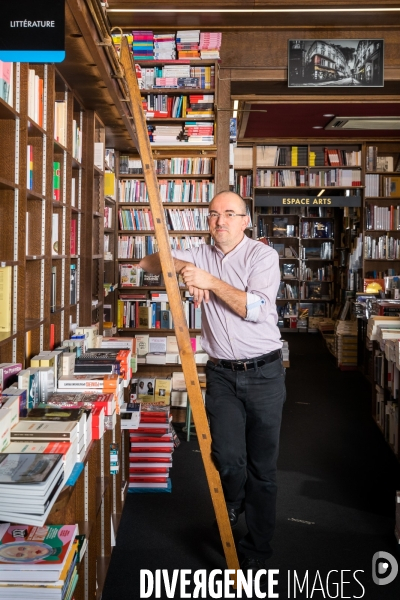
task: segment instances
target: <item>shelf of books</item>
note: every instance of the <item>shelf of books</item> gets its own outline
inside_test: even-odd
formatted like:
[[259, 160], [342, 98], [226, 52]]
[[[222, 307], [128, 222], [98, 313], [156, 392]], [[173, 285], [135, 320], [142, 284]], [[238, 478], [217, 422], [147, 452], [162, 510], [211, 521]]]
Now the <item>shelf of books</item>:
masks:
[[[173, 334], [173, 325], [167, 297], [161, 276], [146, 273], [137, 267], [142, 257], [158, 251], [157, 242], [154, 235], [152, 218], [141, 163], [138, 156], [130, 155], [119, 155], [117, 175], [118, 200], [117, 204], [118, 236], [117, 249], [119, 286], [117, 308], [117, 331], [122, 334], [149, 330], [155, 338]], [[162, 200], [165, 206], [166, 223], [170, 234], [171, 248], [184, 249], [210, 242], [207, 219], [208, 205], [214, 194], [214, 187], [216, 154], [215, 150], [190, 150], [185, 152], [171, 151], [167, 149], [158, 149], [154, 153], [154, 161]], [[182, 295], [189, 328], [195, 332], [200, 332], [200, 309], [194, 309], [193, 301], [185, 296], [185, 290], [182, 284]]]
[[[364, 186], [362, 163], [363, 150], [360, 144], [325, 145], [319, 142], [306, 144], [292, 143], [244, 144], [234, 147], [234, 170], [232, 183], [233, 187], [253, 209], [256, 238], [274, 247], [278, 251], [281, 273], [281, 281], [277, 297], [278, 323], [282, 331], [316, 331], [321, 318], [329, 318], [333, 316], [335, 303], [341, 302], [341, 293], [338, 288], [337, 261], [338, 252], [344, 239], [340, 236], [345, 219], [352, 218], [352, 226], [356, 232]], [[348, 261], [340, 276], [346, 287], [350, 279]]]
[[[0, 364], [1, 401], [0, 406], [0, 490], [2, 497], [0, 509], [0, 548], [25, 545], [27, 554], [20, 555], [21, 562], [2, 550], [2, 573], [0, 577], [0, 589], [12, 583], [16, 590], [21, 586], [33, 593], [41, 591], [45, 595], [51, 590], [62, 591], [62, 596], [82, 600], [92, 597], [100, 598], [127, 490], [129, 447], [121, 434], [122, 422], [119, 413], [124, 404], [124, 394], [131, 380], [131, 363], [136, 356], [132, 340], [124, 340], [125, 350], [120, 349], [121, 342], [99, 336], [97, 326], [77, 328], [74, 335], [65, 340], [54, 350], [42, 351], [30, 359], [30, 365], [23, 369], [21, 363]], [[35, 560], [27, 569], [28, 556], [35, 541]], [[23, 483], [18, 480], [22, 464], [24, 472]], [[10, 489], [10, 475], [14, 484]], [[42, 561], [36, 560], [39, 552]]]
[[[155, 409], [159, 405], [164, 407], [166, 399], [171, 403], [171, 416], [174, 422], [185, 422], [187, 401], [186, 387], [182, 378], [179, 354], [172, 317], [162, 276], [144, 272], [137, 266], [142, 257], [158, 251], [141, 164], [137, 156], [120, 155], [117, 168], [117, 213], [118, 225], [117, 260], [118, 294], [116, 314], [117, 335], [135, 337], [138, 351], [136, 380], [138, 399]], [[210, 242], [207, 222], [208, 204], [214, 194], [214, 186], [216, 151], [190, 151], [184, 153], [172, 152], [167, 149], [158, 149], [154, 154], [154, 159], [170, 237], [171, 248], [184, 249]], [[180, 281], [183, 305], [199, 371], [203, 371], [207, 356], [200, 346], [201, 310], [195, 307], [182, 281]], [[159, 386], [165, 397], [157, 398]], [[146, 394], [149, 383], [152, 394]], [[179, 382], [180, 388], [175, 390]]]
[[87, 158], [84, 147], [86, 140], [86, 113], [79, 99], [53, 65], [37, 65], [14, 63], [8, 71], [9, 87], [4, 93], [6, 99], [1, 99], [0, 124], [2, 130], [0, 180], [1, 208], [4, 226], [0, 250], [1, 285], [2, 289], [0, 313], [0, 359], [4, 361], [17, 360], [22, 363], [33, 354], [62, 340], [71, 330], [72, 325], [82, 322], [80, 313], [86, 299], [81, 292], [83, 249], [81, 242], [82, 216], [85, 206], [85, 170]]
[[[177, 32], [173, 34], [154, 34], [150, 31], [134, 31], [128, 38], [132, 48], [144, 110], [146, 114], [151, 145], [172, 248], [183, 249], [210, 242], [207, 218], [209, 203], [215, 194], [215, 180], [217, 155], [216, 140], [217, 72], [221, 34], [207, 34], [196, 30]], [[135, 335], [138, 347], [138, 399], [149, 402], [156, 401], [158, 388], [168, 394], [174, 421], [184, 421], [187, 398], [168, 300], [161, 276], [145, 273], [137, 267], [141, 258], [158, 250], [141, 162], [138, 156], [121, 154], [116, 162], [117, 196], [116, 214], [118, 238], [116, 247], [119, 284], [116, 317], [118, 335]], [[203, 370], [207, 356], [200, 347], [201, 312], [194, 304], [182, 284], [182, 300], [199, 370]], [[148, 399], [143, 392], [153, 390]], [[117, 34], [113, 40], [118, 43]]]
[[400, 148], [398, 142], [387, 142], [367, 143], [366, 148], [365, 201], [365, 219], [364, 228], [365, 232], [364, 249], [364, 272], [366, 278], [381, 279], [386, 276], [398, 275], [400, 266]]
[[[151, 144], [158, 147], [215, 146], [215, 136], [216, 116], [214, 108], [217, 102], [216, 76], [221, 42], [221, 34], [202, 32], [195, 30], [180, 31], [168, 34], [134, 30], [125, 35], [131, 48], [143, 104], [148, 123], [148, 130]], [[121, 34], [114, 34], [114, 43], [119, 47]]]

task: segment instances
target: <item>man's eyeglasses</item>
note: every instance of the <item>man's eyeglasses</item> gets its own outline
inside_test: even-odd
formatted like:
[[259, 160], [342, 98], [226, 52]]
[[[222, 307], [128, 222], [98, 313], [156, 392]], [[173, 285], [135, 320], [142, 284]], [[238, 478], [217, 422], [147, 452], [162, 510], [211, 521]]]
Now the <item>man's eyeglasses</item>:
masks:
[[246, 214], [242, 214], [236, 213], [232, 211], [225, 211], [225, 212], [221, 214], [217, 212], [213, 211], [212, 211], [207, 215], [209, 219], [216, 219], [223, 216], [224, 218], [229, 219], [227, 220], [232, 219], [236, 217], [243, 217], [247, 216]]

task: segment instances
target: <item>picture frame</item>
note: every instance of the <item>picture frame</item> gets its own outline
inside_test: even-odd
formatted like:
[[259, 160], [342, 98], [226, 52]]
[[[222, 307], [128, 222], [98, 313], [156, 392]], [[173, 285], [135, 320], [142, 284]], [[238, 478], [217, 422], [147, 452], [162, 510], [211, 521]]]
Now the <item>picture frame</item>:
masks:
[[288, 87], [384, 87], [384, 39], [320, 39], [300, 40], [289, 39], [288, 44]]

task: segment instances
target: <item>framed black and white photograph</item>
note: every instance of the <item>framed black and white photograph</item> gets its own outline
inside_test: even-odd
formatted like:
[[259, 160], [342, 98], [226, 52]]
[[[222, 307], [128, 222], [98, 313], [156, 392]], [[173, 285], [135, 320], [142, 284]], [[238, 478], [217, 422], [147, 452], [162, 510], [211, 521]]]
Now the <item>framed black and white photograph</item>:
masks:
[[343, 87], [384, 87], [384, 39], [343, 39], [341, 40], [288, 40], [288, 87], [324, 87], [328, 86]]

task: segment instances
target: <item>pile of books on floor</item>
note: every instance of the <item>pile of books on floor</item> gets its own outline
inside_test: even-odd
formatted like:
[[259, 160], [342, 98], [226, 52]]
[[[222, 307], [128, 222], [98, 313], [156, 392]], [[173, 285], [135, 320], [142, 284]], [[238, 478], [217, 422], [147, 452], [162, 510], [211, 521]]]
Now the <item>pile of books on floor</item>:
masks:
[[356, 368], [357, 364], [357, 321], [343, 321], [339, 320], [337, 322], [335, 334], [336, 355], [339, 368]]
[[40, 600], [44, 599], [55, 600], [70, 600], [73, 596], [78, 578], [78, 566], [86, 548], [86, 538], [78, 534], [78, 525], [51, 525], [42, 527], [5, 523], [1, 523], [0, 528], [0, 597], [6, 600]]
[[129, 492], [133, 493], [142, 492], [171, 492], [171, 482], [169, 476], [169, 470], [172, 466], [172, 453], [174, 449], [174, 445], [178, 445], [178, 441], [170, 421], [171, 378], [141, 378], [133, 381], [131, 399], [132, 403], [140, 403], [141, 409], [138, 426], [130, 429], [129, 480]]
[[171, 481], [169, 475], [169, 470], [172, 466], [172, 455], [174, 448], [174, 442], [169, 410], [157, 411], [142, 411], [138, 428], [130, 431], [129, 478], [128, 492], [132, 493], [145, 492], [171, 492]]

